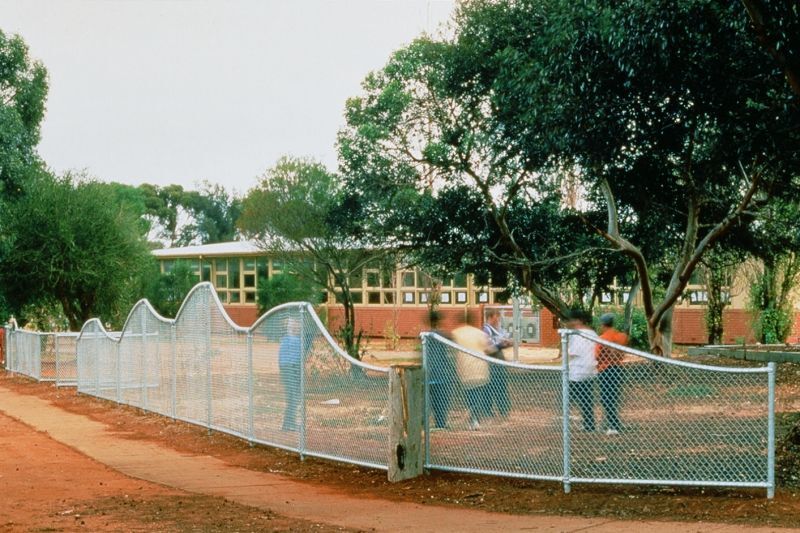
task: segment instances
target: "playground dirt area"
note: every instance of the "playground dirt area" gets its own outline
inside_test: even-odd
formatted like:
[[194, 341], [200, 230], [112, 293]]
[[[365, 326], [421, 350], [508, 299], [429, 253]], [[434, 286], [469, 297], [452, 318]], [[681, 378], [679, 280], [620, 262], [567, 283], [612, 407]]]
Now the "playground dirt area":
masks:
[[[776, 473], [779, 483], [774, 500], [766, 500], [765, 490], [601, 485], [573, 485], [571, 494], [564, 494], [559, 483], [435, 472], [406, 482], [388, 483], [386, 472], [310, 458], [301, 461], [296, 453], [249, 444], [234, 437], [128, 407], [77, 394], [73, 388], [60, 388], [7, 374], [0, 375], [2, 386], [20, 394], [37, 396], [66, 411], [86, 416], [107, 426], [118, 437], [157, 443], [182, 453], [211, 456], [235, 466], [280, 475], [316, 487], [333, 488], [335, 493], [437, 506], [466, 508], [539, 517], [551, 515], [654, 521], [708, 522], [792, 528], [800, 524], [800, 393], [800, 365], [783, 364], [778, 369], [778, 447]], [[222, 498], [192, 494], [125, 476], [0, 413], [0, 490], [4, 502], [0, 515], [0, 532], [11, 531], [343, 531], [340, 527], [283, 516], [264, 510], [232, 503]]]

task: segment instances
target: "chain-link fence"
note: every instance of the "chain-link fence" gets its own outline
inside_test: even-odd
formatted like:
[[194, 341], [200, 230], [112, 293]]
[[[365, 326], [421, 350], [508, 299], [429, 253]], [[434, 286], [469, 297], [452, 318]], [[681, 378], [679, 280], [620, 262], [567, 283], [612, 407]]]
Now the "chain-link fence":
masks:
[[[587, 330], [563, 330], [562, 353], [570, 353], [556, 367], [508, 363], [463, 348], [434, 333], [423, 334], [423, 364], [426, 370], [426, 468], [540, 479], [561, 479], [567, 491], [572, 482], [757, 487], [767, 488], [770, 498], [774, 492], [774, 363], [764, 367], [732, 368], [694, 364], [655, 356], [605, 341]], [[483, 378], [467, 380], [459, 371], [467, 359]]]
[[[425, 467], [434, 469], [560, 481], [568, 492], [574, 482], [753, 487], [766, 488], [770, 498], [774, 493], [775, 422], [775, 365], [736, 368], [694, 364], [655, 356], [603, 340], [588, 330], [562, 330], [562, 359], [558, 365], [530, 365], [499, 360], [458, 345], [433, 332], [422, 335], [425, 382]], [[203, 283], [190, 293], [174, 321], [159, 316], [145, 300], [134, 306], [121, 333], [107, 333], [98, 319], [87, 322], [76, 341], [74, 334], [45, 334], [8, 328], [6, 369], [37, 378], [77, 383], [78, 391], [300, 453], [384, 469], [389, 463], [389, 370], [359, 362], [339, 349], [309, 304], [295, 303], [276, 307], [249, 328], [237, 327], [225, 313], [211, 284]]]
[[6, 329], [6, 370], [22, 374], [40, 381], [55, 382], [58, 386], [75, 385], [77, 376], [76, 357], [76, 344], [79, 333], [61, 332], [38, 332], [19, 329], [13, 321]]
[[321, 323], [310, 304], [288, 304], [272, 309], [250, 328], [236, 326], [225, 313], [211, 284], [200, 284], [190, 293], [174, 321], [159, 316], [145, 300], [136, 304], [118, 340], [106, 334], [100, 321], [92, 320], [84, 326], [78, 344], [78, 391], [134, 406], [258, 442], [311, 455], [385, 469], [388, 463], [388, 369], [359, 362], [340, 350]]

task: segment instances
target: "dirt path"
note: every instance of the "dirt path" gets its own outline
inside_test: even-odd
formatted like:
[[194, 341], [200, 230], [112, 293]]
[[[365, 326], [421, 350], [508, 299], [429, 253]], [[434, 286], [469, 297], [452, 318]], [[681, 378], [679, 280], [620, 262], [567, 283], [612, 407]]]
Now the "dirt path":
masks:
[[[704, 523], [647, 522], [573, 517], [521, 516], [343, 495], [333, 489], [287, 479], [283, 476], [235, 467], [208, 455], [182, 453], [153, 442], [120, 438], [106, 425], [79, 414], [67, 412], [35, 396], [19, 394], [0, 384], [0, 411], [47, 435], [33, 433], [24, 426], [0, 416], [0, 433], [6, 458], [0, 483], [7, 504], [0, 514], [0, 530], [30, 530], [45, 524], [58, 530], [113, 530], [148, 529], [147, 519], [163, 520], [163, 530], [236, 530], [320, 530], [341, 528], [382, 531], [415, 530], [419, 532], [453, 530], [468, 532], [549, 530], [554, 531], [726, 531], [787, 531], [779, 529]], [[130, 513], [124, 513], [128, 500], [148, 508], [157, 502], [150, 516], [140, 510], [132, 515], [145, 517], [132, 523]], [[224, 518], [226, 507], [244, 520], [236, 524]], [[183, 499], [185, 516], [175, 512], [175, 501]], [[202, 515], [215, 517], [216, 523], [196, 523]], [[68, 506], [75, 501], [82, 502], [82, 514]], [[23, 522], [26, 515], [35, 516], [35, 525]], [[21, 470], [7, 473], [10, 464]], [[250, 507], [234, 509], [233, 504]]]

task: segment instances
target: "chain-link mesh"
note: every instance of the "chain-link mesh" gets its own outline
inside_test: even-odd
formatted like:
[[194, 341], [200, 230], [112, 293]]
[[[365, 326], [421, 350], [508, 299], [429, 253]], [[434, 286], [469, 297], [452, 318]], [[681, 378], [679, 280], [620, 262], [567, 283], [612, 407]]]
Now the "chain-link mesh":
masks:
[[[765, 487], [774, 492], [774, 364], [756, 368], [728, 368], [694, 364], [658, 357], [610, 343], [585, 330], [563, 330], [562, 350], [569, 354], [559, 365], [527, 365], [502, 361], [465, 349], [436, 334], [423, 333], [423, 363], [425, 370], [426, 467], [530, 478], [563, 480], [567, 489], [572, 482], [650, 483]], [[388, 370], [355, 361], [337, 347], [309, 304], [287, 304], [274, 309], [248, 330], [234, 325], [226, 315], [210, 283], [193, 289], [174, 321], [161, 318], [144, 300], [134, 307], [121, 334], [108, 333], [97, 319], [87, 322], [75, 344], [76, 358], [70, 356], [74, 336], [7, 329], [7, 369], [33, 377], [68, 382], [73, 371], [80, 392], [124, 403], [263, 443], [313, 455], [382, 468], [388, 468], [389, 419]], [[480, 379], [465, 379], [463, 368], [479, 369]]]
[[[573, 422], [571, 434], [571, 475], [575, 481], [592, 480], [671, 482], [692, 482], [698, 484], [728, 484], [766, 483], [768, 476], [768, 439], [769, 435], [768, 368], [728, 368], [691, 364], [641, 353], [594, 337], [580, 330], [571, 336], [584, 338], [599, 362], [597, 373], [584, 384], [570, 381], [574, 413], [582, 419]], [[590, 406], [589, 417], [581, 415], [579, 406], [583, 400]], [[593, 432], [586, 431], [587, 424], [595, 427]]]
[[143, 300], [133, 308], [118, 342], [104, 331], [98, 320], [87, 322], [78, 344], [78, 391], [170, 416], [251, 440], [314, 455], [382, 468], [388, 467], [388, 369], [370, 366], [350, 358], [336, 346], [308, 304], [285, 304], [265, 315], [250, 329], [238, 327], [227, 317], [210, 284], [201, 284], [188, 296], [175, 321], [162, 318]]
[[77, 345], [78, 333], [59, 333], [54, 335], [55, 376], [54, 378], [57, 386], [75, 386], [77, 382]]
[[[426, 422], [428, 446], [427, 467], [468, 472], [477, 472], [545, 479], [561, 479], [563, 470], [561, 373], [559, 367], [536, 366], [502, 362], [464, 349], [436, 334], [423, 334], [423, 363], [426, 375]], [[466, 383], [457, 370], [460, 360], [473, 359], [488, 367], [485, 380]]]
[[8, 354], [6, 358], [6, 369], [35, 379], [39, 381], [54, 381], [59, 385], [74, 384], [76, 379], [76, 345], [78, 334], [66, 332], [38, 332], [22, 330], [12, 327], [6, 328]]
[[37, 332], [8, 328], [6, 337], [7, 341], [6, 369], [10, 371], [28, 376], [38, 380], [42, 374], [41, 369], [42, 351], [44, 342], [43, 335]]
[[[462, 348], [436, 334], [423, 334], [423, 364], [426, 370], [426, 410], [427, 468], [538, 478], [563, 479], [567, 485], [571, 482], [618, 482], [772, 487], [774, 425], [770, 428], [770, 372], [774, 378], [774, 367], [728, 368], [692, 364], [654, 356], [616, 345], [579, 330], [563, 332], [570, 337], [569, 354], [577, 353], [553, 367], [506, 363]], [[464, 357], [487, 366], [484, 380], [466, 382], [457, 370]], [[566, 424], [563, 417], [563, 406], [569, 400], [570, 409]]]

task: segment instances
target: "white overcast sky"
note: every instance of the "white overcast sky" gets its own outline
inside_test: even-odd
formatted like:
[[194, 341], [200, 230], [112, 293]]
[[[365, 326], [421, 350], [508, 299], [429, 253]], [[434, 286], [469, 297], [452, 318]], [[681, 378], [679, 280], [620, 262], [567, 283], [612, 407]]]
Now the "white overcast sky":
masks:
[[344, 101], [360, 92], [360, 83], [367, 73], [383, 66], [391, 53], [424, 32], [432, 33], [451, 16], [455, 0], [0, 0], [0, 29], [7, 34], [20, 34], [28, 45], [32, 57], [43, 62], [49, 73], [50, 88], [39, 153], [54, 171], [83, 170], [100, 179], [137, 185], [145, 182], [163, 185], [175, 183], [192, 188], [203, 179], [243, 193], [255, 184], [258, 176], [282, 155], [310, 156], [335, 169], [335, 134], [343, 124]]

